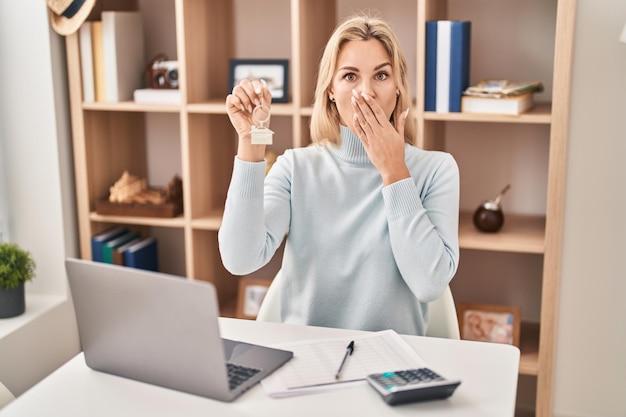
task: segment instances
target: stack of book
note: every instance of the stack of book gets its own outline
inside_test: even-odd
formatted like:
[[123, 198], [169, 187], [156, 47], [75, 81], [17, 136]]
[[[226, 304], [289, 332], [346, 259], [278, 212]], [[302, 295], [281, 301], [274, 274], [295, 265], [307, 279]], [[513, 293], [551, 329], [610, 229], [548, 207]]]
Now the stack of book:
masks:
[[158, 266], [157, 243], [156, 238], [152, 237], [144, 238], [138, 233], [121, 226], [109, 229], [92, 237], [91, 245], [92, 247], [92, 261], [101, 262], [114, 264], [147, 270], [158, 271]]
[[461, 98], [464, 90], [469, 86], [471, 21], [449, 21], [426, 21], [425, 88], [425, 110], [443, 113], [461, 111]]
[[114, 102], [132, 100], [134, 90], [142, 87], [145, 64], [143, 26], [140, 12], [134, 11], [102, 11], [100, 21], [85, 21], [79, 30], [80, 57], [83, 88], [83, 101], [88, 102]]
[[462, 112], [474, 113], [518, 115], [532, 108], [534, 104], [534, 92], [543, 91], [543, 86], [541, 82], [536, 81], [528, 82], [524, 82], [504, 80], [482, 80], [476, 85], [468, 87], [463, 93], [462, 102]]

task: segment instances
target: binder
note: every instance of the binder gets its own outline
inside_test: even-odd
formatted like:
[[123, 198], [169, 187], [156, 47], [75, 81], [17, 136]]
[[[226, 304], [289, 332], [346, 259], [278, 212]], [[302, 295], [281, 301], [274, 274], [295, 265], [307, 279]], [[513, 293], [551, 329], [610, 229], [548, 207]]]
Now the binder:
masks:
[[469, 87], [469, 79], [471, 22], [467, 21], [451, 21], [450, 58], [450, 73], [449, 96], [448, 103], [450, 112], [461, 112], [461, 98], [465, 89]]
[[470, 73], [471, 22], [467, 21], [430, 21], [426, 22], [425, 85], [425, 110], [443, 113], [461, 111], [461, 98], [465, 89], [469, 87]]
[[425, 84], [424, 88], [425, 94], [425, 111], [436, 111], [436, 105], [437, 61], [437, 21], [426, 21], [426, 30], [425, 41], [426, 45], [425, 66]]
[[142, 79], [146, 63], [144, 49], [143, 26], [140, 12], [134, 11], [103, 11], [102, 16], [102, 35], [104, 58], [105, 90], [107, 103], [133, 99], [133, 91], [142, 87]]
[[95, 102], [94, 70], [92, 40], [92, 22], [86, 21], [81, 26], [79, 30], [80, 57], [81, 65], [81, 72], [83, 92], [83, 102]]
[[139, 242], [142, 238], [138, 237], [122, 245], [112, 251], [112, 263], [118, 265], [124, 266], [124, 255], [123, 255], [125, 250], [132, 245]]
[[135, 232], [127, 232], [114, 239], [110, 240], [103, 245], [102, 254], [104, 263], [113, 263], [113, 251], [124, 244], [140, 236]]
[[91, 241], [92, 255], [92, 261], [103, 262], [103, 248], [104, 244], [110, 240], [118, 237], [128, 232], [128, 230], [124, 227], [114, 227], [92, 237]]
[[158, 271], [158, 264], [157, 241], [155, 237], [148, 237], [129, 247], [124, 252], [124, 265], [130, 267], [154, 271]]

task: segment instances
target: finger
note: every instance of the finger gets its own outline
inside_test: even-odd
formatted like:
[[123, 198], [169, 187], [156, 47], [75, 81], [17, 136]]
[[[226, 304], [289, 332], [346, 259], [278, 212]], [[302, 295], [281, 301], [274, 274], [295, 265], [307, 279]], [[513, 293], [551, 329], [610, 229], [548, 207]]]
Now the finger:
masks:
[[254, 105], [256, 105], [254, 101], [257, 97], [253, 83], [249, 79], [244, 79], [234, 88], [233, 93], [237, 95], [250, 113], [252, 113]]
[[245, 112], [245, 107], [238, 96], [234, 94], [229, 94], [226, 98], [227, 111], [228, 110], [229, 110]]
[[[363, 112], [363, 108], [355, 97], [351, 97], [351, 102], [353, 109], [354, 114], [353, 119], [353, 124], [359, 132], [354, 132], [361, 137], [368, 135], [371, 131], [371, 127], [368, 122], [366, 117]], [[366, 105], [364, 102], [363, 104], [365, 107]]]
[[369, 116], [368, 121], [373, 119], [372, 124], [374, 120], [378, 125], [383, 126], [383, 122], [387, 119], [383, 110], [380, 106], [372, 97], [365, 93], [360, 93], [364, 101], [370, 111], [368, 112], [364, 112], [365, 116]]
[[396, 128], [397, 132], [399, 133], [402, 138], [404, 138], [404, 132], [405, 126], [409, 111], [408, 107], [398, 118], [398, 122]]

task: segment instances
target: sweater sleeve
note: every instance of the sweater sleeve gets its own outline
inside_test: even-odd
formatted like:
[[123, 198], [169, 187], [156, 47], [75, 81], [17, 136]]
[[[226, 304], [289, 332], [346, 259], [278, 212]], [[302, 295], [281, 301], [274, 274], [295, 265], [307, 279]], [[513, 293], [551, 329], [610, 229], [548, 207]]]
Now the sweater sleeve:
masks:
[[[273, 199], [271, 203], [264, 202], [265, 162], [253, 163], [242, 161], [235, 157], [233, 172], [226, 200], [222, 224], [218, 233], [219, 248], [223, 264], [228, 271], [236, 275], [242, 275], [254, 272], [269, 262], [285, 237], [289, 222], [289, 206], [288, 189], [283, 189], [284, 199]], [[272, 170], [276, 170], [276, 163]], [[270, 203], [274, 207], [267, 207]]]
[[445, 154], [440, 163], [423, 183], [421, 190], [417, 187], [414, 179], [410, 178], [399, 181], [383, 188], [383, 196], [387, 212], [391, 245], [395, 260], [403, 278], [417, 299], [425, 303], [437, 299], [443, 292], [456, 272], [459, 259], [458, 231], [459, 189], [459, 173], [457, 164], [450, 154]]

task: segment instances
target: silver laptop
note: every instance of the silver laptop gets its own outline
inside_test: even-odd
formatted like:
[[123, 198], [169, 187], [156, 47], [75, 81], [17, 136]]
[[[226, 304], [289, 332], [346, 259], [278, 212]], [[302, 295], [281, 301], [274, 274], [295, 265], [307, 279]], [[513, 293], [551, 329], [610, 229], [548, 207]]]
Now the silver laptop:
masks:
[[218, 323], [218, 305], [215, 288], [211, 283], [195, 281], [167, 274], [96, 262], [68, 258], [65, 263], [74, 304], [80, 339], [87, 365], [95, 370], [222, 401], [231, 401], [292, 358], [291, 352], [221, 338]]

